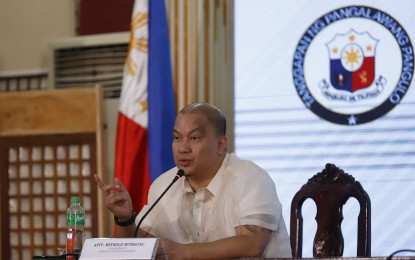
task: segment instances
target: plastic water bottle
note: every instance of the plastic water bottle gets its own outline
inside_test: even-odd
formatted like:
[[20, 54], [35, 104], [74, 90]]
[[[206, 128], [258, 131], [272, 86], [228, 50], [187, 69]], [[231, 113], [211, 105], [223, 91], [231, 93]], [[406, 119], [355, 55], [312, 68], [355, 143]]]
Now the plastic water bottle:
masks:
[[[79, 255], [82, 249], [83, 239], [83, 235], [85, 223], [85, 212], [84, 208], [80, 204], [80, 197], [71, 197], [71, 206], [67, 210], [67, 231], [66, 250], [67, 254], [77, 254]], [[75, 259], [75, 256], [67, 256], [67, 259]]]

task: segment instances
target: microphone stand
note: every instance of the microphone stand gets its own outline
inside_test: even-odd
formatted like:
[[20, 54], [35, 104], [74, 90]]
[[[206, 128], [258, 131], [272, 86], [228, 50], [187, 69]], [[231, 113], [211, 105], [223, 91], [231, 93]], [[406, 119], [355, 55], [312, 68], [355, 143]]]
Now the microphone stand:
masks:
[[134, 233], [134, 237], [137, 237], [137, 235], [139, 228], [141, 224], [145, 218], [164, 195], [177, 180], [181, 178], [185, 174], [184, 170], [180, 169], [179, 169], [176, 175], [170, 184], [159, 197], [153, 204], [149, 209], [143, 216], [140, 220], [137, 225]]

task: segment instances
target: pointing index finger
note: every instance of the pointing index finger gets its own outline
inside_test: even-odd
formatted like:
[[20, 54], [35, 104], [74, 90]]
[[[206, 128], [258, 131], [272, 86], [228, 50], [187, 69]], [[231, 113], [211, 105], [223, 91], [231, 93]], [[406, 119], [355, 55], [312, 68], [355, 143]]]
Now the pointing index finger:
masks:
[[94, 177], [97, 184], [102, 191], [105, 191], [105, 186], [106, 186], [105, 184], [100, 178], [97, 174], [94, 174]]

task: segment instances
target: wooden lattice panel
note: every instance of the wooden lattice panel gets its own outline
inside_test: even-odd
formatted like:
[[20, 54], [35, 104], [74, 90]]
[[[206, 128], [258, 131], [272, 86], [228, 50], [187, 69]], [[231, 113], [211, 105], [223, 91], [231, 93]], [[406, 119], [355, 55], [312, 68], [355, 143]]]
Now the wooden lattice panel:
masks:
[[64, 135], [54, 138], [48, 137], [12, 138], [4, 139], [2, 143], [7, 145], [3, 148], [8, 154], [8, 199], [9, 245], [11, 259], [29, 259], [34, 255], [58, 255], [58, 248], [65, 248], [66, 228], [66, 211], [72, 196], [80, 196], [81, 204], [86, 209], [86, 228], [85, 237], [93, 237], [97, 235], [97, 228], [91, 224], [97, 222], [97, 209], [96, 186], [91, 175], [96, 172], [95, 135], [80, 134], [82, 135]]
[[86, 225], [86, 237], [99, 237], [104, 228], [104, 213], [102, 198], [97, 196], [97, 189], [92, 175], [97, 173], [101, 178], [105, 177], [103, 135], [102, 104], [102, 90], [100, 86], [92, 88], [73, 88], [62, 90], [25, 91], [0, 93], [0, 174], [1, 178], [0, 201], [0, 259], [29, 259], [34, 255], [49, 255], [56, 256], [59, 248], [65, 248], [66, 213], [71, 196], [79, 196], [87, 214]]

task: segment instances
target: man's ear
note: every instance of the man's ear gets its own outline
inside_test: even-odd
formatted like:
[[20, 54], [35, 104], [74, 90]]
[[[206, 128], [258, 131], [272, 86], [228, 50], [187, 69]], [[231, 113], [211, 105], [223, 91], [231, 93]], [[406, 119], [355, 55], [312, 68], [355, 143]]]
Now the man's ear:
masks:
[[227, 141], [227, 137], [224, 135], [219, 138], [218, 147], [218, 154], [221, 155], [225, 153], [226, 153]]

